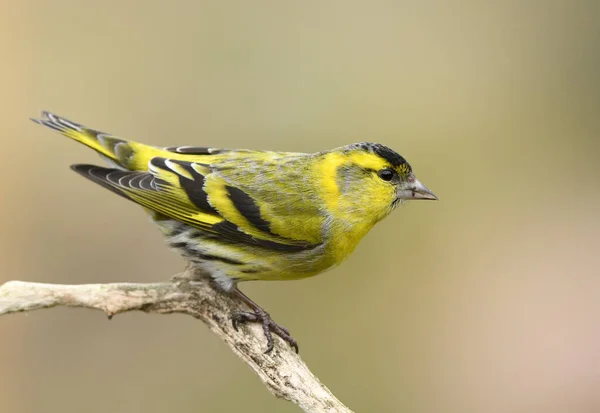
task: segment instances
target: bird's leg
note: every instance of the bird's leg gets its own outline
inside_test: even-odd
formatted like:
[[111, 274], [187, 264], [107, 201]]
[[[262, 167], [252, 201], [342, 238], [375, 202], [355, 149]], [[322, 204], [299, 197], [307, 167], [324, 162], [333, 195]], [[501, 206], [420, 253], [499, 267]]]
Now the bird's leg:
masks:
[[237, 331], [240, 324], [250, 322], [262, 323], [263, 331], [267, 341], [267, 348], [265, 353], [269, 353], [274, 347], [273, 333], [280, 337], [298, 352], [299, 349], [296, 340], [292, 337], [287, 329], [279, 325], [273, 321], [268, 313], [252, 300], [238, 289], [236, 287], [232, 292], [232, 294], [238, 297], [253, 310], [249, 312], [243, 311], [237, 312], [232, 314], [232, 323], [235, 330]]

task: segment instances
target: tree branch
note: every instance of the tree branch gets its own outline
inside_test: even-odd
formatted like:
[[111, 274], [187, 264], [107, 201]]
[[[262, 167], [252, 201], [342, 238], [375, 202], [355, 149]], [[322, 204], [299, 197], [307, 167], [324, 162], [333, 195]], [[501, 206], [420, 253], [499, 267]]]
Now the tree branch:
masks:
[[234, 331], [231, 323], [230, 314], [244, 306], [239, 300], [216, 290], [207, 279], [198, 280], [198, 275], [188, 270], [181, 275], [174, 278], [171, 282], [146, 284], [118, 283], [108, 284], [64, 285], [11, 281], [0, 286], [0, 315], [60, 306], [79, 307], [102, 310], [110, 317], [116, 314], [129, 311], [141, 311], [160, 314], [183, 313], [201, 320], [256, 372], [271, 393], [278, 397], [295, 403], [306, 413], [351, 413], [311, 372], [306, 365], [288, 344], [276, 336], [276, 346], [270, 354], [264, 354], [265, 341], [261, 326], [251, 324], [242, 326], [239, 332]]

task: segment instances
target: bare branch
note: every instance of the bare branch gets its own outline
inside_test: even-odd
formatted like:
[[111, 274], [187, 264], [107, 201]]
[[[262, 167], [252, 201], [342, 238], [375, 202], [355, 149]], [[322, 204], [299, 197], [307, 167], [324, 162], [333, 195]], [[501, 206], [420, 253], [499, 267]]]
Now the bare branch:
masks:
[[304, 412], [317, 413], [351, 413], [312, 373], [296, 353], [278, 337], [274, 350], [268, 354], [263, 354], [265, 342], [261, 327], [256, 325], [244, 325], [238, 333], [232, 327], [230, 313], [244, 306], [238, 300], [214, 289], [207, 280], [194, 281], [199, 277], [189, 270], [169, 282], [149, 284], [116, 283], [110, 284], [62, 285], [12, 281], [0, 286], [0, 315], [60, 306], [79, 307], [102, 310], [110, 317], [116, 314], [129, 311], [141, 311], [160, 314], [183, 313], [204, 321], [232, 350], [255, 371], [274, 396], [296, 403]]

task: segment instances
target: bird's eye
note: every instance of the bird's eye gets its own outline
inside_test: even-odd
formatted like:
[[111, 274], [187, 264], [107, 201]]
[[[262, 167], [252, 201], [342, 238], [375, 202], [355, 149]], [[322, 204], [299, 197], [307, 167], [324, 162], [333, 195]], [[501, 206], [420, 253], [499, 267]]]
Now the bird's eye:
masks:
[[385, 181], [390, 181], [393, 179], [394, 175], [394, 171], [390, 169], [387, 168], [385, 169], [380, 170], [378, 174], [381, 179]]

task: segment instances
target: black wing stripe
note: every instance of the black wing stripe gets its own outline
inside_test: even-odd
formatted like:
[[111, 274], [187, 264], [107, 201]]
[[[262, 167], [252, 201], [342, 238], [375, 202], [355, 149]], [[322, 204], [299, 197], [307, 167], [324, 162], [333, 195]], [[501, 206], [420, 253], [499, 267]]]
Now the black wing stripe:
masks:
[[174, 153], [196, 155], [209, 155], [220, 154], [225, 153], [231, 151], [226, 149], [221, 149], [206, 147], [184, 146], [173, 146], [164, 148], [166, 150]]
[[179, 179], [180, 186], [186, 193], [190, 201], [201, 211], [218, 215], [218, 211], [208, 202], [208, 195], [204, 190], [205, 177], [194, 169], [189, 162], [169, 159], [169, 162], [179, 165], [193, 178], [191, 179], [181, 175], [171, 169], [166, 163], [167, 159], [158, 157], [151, 160], [151, 164], [156, 167], [176, 173]]
[[193, 204], [201, 210], [218, 215], [218, 213], [216, 209], [212, 207], [208, 200], [208, 194], [204, 191], [205, 177], [197, 172], [194, 168], [191, 167], [189, 163], [172, 161], [184, 167], [189, 174], [193, 177], [193, 181], [181, 176], [179, 177], [180, 185], [184, 190]]
[[257, 239], [239, 230], [239, 228], [234, 224], [228, 221], [224, 221], [212, 226], [211, 229], [216, 232], [223, 235], [231, 241], [246, 244], [254, 245], [278, 251], [292, 252], [296, 252], [313, 249], [316, 245], [309, 244], [295, 245], [285, 244], [267, 240]]
[[260, 209], [252, 197], [251, 197], [246, 193], [238, 188], [230, 186], [226, 186], [225, 188], [234, 206], [240, 213], [244, 217], [259, 230], [272, 234], [269, 222], [263, 219], [260, 212]]
[[[260, 213], [260, 209], [252, 197], [240, 189], [229, 186], [225, 186], [228, 194], [235, 208], [256, 228], [275, 237], [281, 237], [271, 231], [269, 222], [262, 218]], [[225, 228], [224, 222], [219, 225], [231, 234], [233, 232], [235, 236], [239, 238], [239, 234], [242, 234], [244, 242], [248, 242], [249, 238], [253, 242], [266, 248], [282, 251], [300, 251], [314, 248], [317, 246], [305, 242], [300, 244], [297, 243], [293, 245], [268, 240], [258, 239], [241, 232], [234, 224], [227, 222], [229, 228]]]

